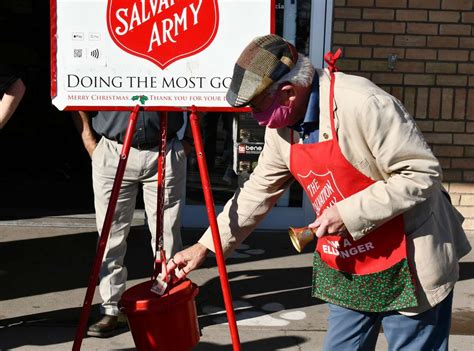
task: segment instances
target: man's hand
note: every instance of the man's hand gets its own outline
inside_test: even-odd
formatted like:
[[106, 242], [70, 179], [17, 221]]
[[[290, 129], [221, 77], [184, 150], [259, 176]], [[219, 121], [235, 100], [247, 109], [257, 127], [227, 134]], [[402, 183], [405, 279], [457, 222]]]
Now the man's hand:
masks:
[[323, 211], [323, 213], [312, 223], [307, 227], [317, 229], [315, 235], [319, 238], [325, 235], [344, 235], [347, 231], [344, 223], [341, 218], [337, 208], [337, 206], [333, 206]]
[[178, 281], [182, 279], [193, 270], [199, 267], [204, 261], [209, 250], [206, 247], [199, 243], [197, 243], [192, 246], [186, 249], [175, 254], [173, 258], [171, 258], [167, 265], [168, 272], [174, 273]]
[[97, 146], [98, 143], [97, 142], [95, 139], [84, 139], [83, 141], [84, 145], [90, 157], [92, 158], [92, 155], [94, 151]]
[[72, 114], [73, 123], [81, 136], [84, 146], [88, 153], [91, 158], [97, 144], [97, 140], [94, 133], [92, 128], [90, 119], [86, 111], [73, 111]]

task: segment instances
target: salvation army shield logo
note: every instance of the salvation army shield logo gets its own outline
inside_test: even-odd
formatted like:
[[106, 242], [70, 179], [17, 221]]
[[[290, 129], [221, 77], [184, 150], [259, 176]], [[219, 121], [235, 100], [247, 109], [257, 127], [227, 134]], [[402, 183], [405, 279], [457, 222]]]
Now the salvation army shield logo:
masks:
[[307, 175], [302, 175], [298, 174], [298, 180], [307, 194], [318, 217], [324, 209], [334, 206], [336, 203], [344, 198], [338, 187], [331, 170], [324, 174], [317, 174], [311, 170]]
[[107, 11], [107, 23], [109, 33], [115, 44], [130, 54], [150, 60], [162, 69], [176, 61], [199, 53], [211, 44], [218, 30], [219, 21], [218, 0], [108, 0]]

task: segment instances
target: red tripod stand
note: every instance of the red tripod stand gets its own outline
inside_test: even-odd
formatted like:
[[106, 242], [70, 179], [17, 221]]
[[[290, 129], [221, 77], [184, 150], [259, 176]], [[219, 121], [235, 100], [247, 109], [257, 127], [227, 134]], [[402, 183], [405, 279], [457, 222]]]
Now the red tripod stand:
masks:
[[[80, 350], [91, 309], [92, 302], [101, 265], [109, 235], [124, 174], [132, 140], [135, 130], [137, 114], [141, 106], [136, 105], [131, 113], [118, 165], [110, 199], [107, 210], [101, 235], [99, 241], [93, 266], [90, 276], [81, 314], [72, 349], [74, 351]], [[195, 143], [196, 153], [208, 217], [212, 234], [219, 274], [229, 325], [233, 347], [233, 351], [240, 351], [240, 341], [232, 304], [232, 300], [217, 222], [209, 177], [202, 140], [197, 113], [197, 109], [193, 106], [190, 118], [193, 136]], [[164, 184], [164, 158], [166, 154], [166, 134], [167, 112], [160, 112], [162, 138], [158, 167], [158, 207], [157, 240], [162, 232]], [[160, 251], [156, 254], [162, 259], [162, 245], [156, 245]]]

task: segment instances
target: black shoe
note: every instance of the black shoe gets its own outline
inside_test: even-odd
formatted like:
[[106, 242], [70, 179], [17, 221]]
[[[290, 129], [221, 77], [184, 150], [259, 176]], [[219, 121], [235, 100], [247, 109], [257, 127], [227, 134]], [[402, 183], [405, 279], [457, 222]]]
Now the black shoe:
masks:
[[99, 321], [91, 325], [88, 330], [87, 333], [88, 336], [96, 337], [105, 338], [112, 336], [114, 332], [126, 326], [126, 320], [121, 320], [124, 318], [119, 318], [119, 316], [104, 315]]

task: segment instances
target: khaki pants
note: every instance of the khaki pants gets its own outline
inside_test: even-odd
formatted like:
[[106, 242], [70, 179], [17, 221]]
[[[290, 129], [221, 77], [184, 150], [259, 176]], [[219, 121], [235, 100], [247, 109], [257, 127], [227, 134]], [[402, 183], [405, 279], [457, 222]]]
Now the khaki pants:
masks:
[[[131, 147], [112, 225], [101, 268], [99, 290], [103, 301], [101, 309], [102, 314], [114, 315], [118, 314], [117, 304], [126, 288], [127, 270], [123, 263], [127, 245], [126, 241], [130, 228], [136, 203], [139, 186], [143, 185], [143, 192], [145, 208], [148, 220], [148, 225], [152, 235], [152, 248], [154, 253], [155, 247], [156, 221], [157, 215], [157, 179], [158, 147], [148, 150], [138, 150]], [[164, 237], [163, 241], [168, 259], [182, 248], [180, 229], [181, 225], [181, 207], [185, 186], [186, 157], [180, 141], [175, 137], [167, 143], [165, 189], [164, 218], [163, 229]], [[101, 233], [113, 185], [122, 145], [103, 137], [100, 141], [92, 156], [93, 184], [97, 226], [99, 233]]]

